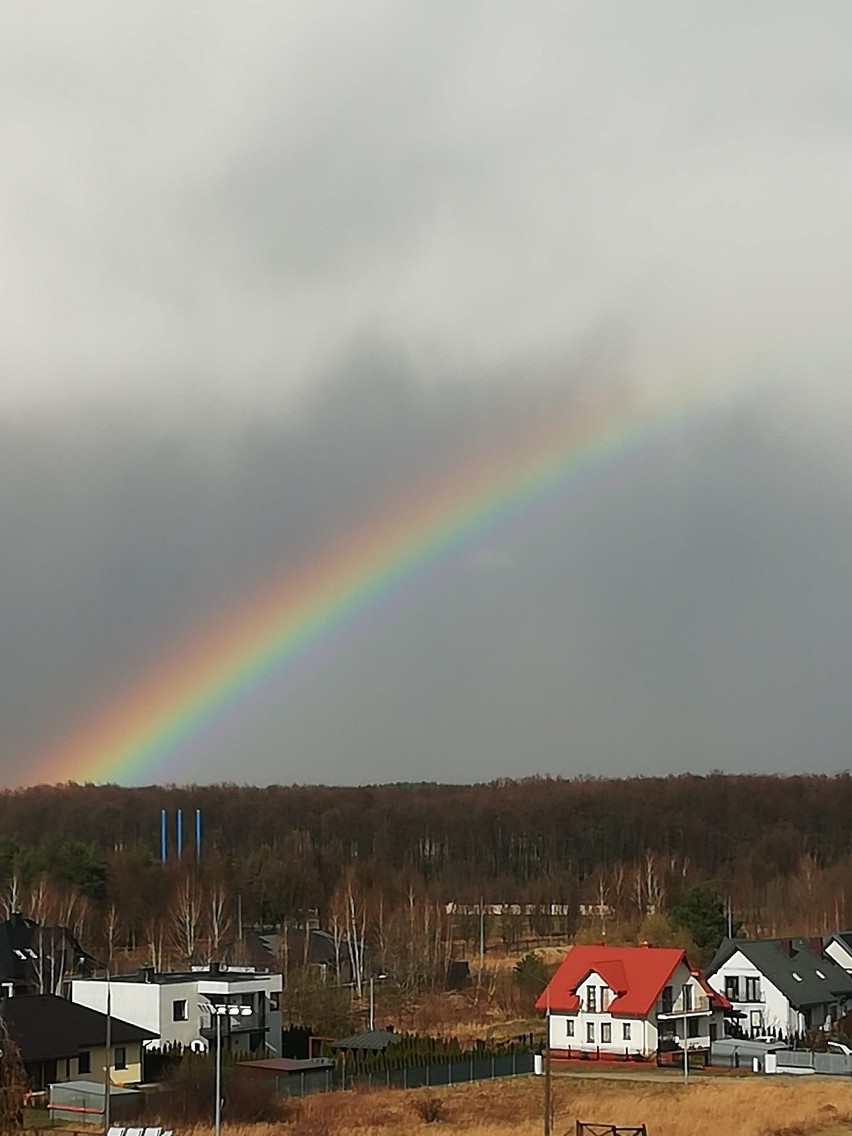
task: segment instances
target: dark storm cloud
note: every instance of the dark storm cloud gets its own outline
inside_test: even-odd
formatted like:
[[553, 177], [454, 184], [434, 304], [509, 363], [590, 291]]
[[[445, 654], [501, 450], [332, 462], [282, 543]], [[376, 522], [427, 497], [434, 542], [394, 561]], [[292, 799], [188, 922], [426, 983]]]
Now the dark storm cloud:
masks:
[[0, 222], [4, 333], [0, 341], [0, 721], [9, 781], [29, 776], [22, 758], [101, 705], [181, 641], [270, 577], [484, 446], [500, 444], [556, 398], [645, 399], [664, 408], [707, 390], [745, 393], [759, 378], [763, 392], [634, 474], [483, 546], [441, 582], [383, 613], [374, 627], [228, 720], [184, 767], [189, 778], [236, 777], [255, 779], [477, 778], [512, 773], [843, 766], [849, 718], [838, 677], [849, 665], [844, 586], [849, 574], [848, 368], [852, 168], [852, 90], [844, 48], [852, 28], [848, 4], [547, 3], [284, 3], [133, 6], [86, 2], [49, 9], [11, 0], [0, 15]]

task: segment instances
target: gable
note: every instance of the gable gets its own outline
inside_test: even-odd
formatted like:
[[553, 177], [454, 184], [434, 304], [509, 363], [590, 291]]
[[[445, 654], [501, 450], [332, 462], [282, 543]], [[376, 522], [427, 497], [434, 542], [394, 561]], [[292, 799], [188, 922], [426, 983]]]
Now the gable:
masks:
[[679, 962], [686, 959], [684, 952], [678, 948], [578, 946], [572, 948], [536, 1003], [539, 1010], [554, 1010], [572, 1013], [580, 1009], [577, 991], [591, 974], [599, 975], [614, 996], [607, 1010], [614, 1015], [643, 1016], [650, 1011]]
[[852, 996], [852, 977], [831, 958], [814, 952], [805, 940], [777, 940], [728, 940], [723, 943], [711, 968], [711, 976], [721, 972], [733, 973], [735, 966], [757, 973], [774, 986], [793, 1008], [822, 1004]]

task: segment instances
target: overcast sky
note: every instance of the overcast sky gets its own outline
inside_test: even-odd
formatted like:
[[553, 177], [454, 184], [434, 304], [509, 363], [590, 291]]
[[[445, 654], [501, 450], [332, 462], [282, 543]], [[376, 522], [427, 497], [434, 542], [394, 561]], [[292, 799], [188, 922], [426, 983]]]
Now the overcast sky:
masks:
[[483, 780], [507, 775], [832, 770], [848, 767], [852, 723], [852, 482], [850, 389], [852, 273], [852, 6], [844, 2], [442, 2], [167, 2], [54, 4], [6, 0], [0, 12], [0, 293], [0, 751], [4, 784], [29, 782], [41, 754], [253, 589], [485, 448], [511, 443], [542, 407], [585, 401], [668, 407], [724, 390], [724, 411], [581, 492], [568, 485], [556, 507], [496, 535], [303, 670], [283, 676], [156, 772], [178, 781]]

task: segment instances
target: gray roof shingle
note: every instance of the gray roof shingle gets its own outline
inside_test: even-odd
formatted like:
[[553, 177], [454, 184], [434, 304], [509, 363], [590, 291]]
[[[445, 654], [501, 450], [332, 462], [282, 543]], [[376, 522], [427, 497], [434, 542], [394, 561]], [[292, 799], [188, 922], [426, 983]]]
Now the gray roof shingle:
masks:
[[[789, 940], [781, 939], [759, 940], [736, 939], [723, 941], [707, 972], [710, 977], [739, 950], [763, 976], [780, 990], [794, 1008], [821, 1004], [844, 998], [852, 998], [852, 976], [829, 957], [816, 953], [806, 939], [794, 938]], [[790, 944], [791, 954], [786, 953], [785, 944]], [[821, 978], [818, 971], [826, 977]]]

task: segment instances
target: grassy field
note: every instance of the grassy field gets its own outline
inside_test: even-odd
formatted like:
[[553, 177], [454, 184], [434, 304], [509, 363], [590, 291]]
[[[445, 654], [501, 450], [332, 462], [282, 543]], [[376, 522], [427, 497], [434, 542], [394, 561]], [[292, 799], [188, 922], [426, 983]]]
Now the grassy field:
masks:
[[[685, 1088], [678, 1080], [648, 1082], [555, 1077], [553, 1136], [574, 1136], [574, 1120], [622, 1124], [647, 1124], [649, 1136], [838, 1136], [852, 1133], [852, 1084], [840, 1078], [700, 1078]], [[294, 1104], [282, 1124], [226, 1127], [226, 1136], [358, 1136], [540, 1136], [542, 1130], [542, 1081], [534, 1077], [438, 1090], [384, 1091], [317, 1096]], [[209, 1128], [181, 1131], [180, 1136], [208, 1136]], [[441, 1114], [433, 1121], [422, 1119], [430, 1109]]]

